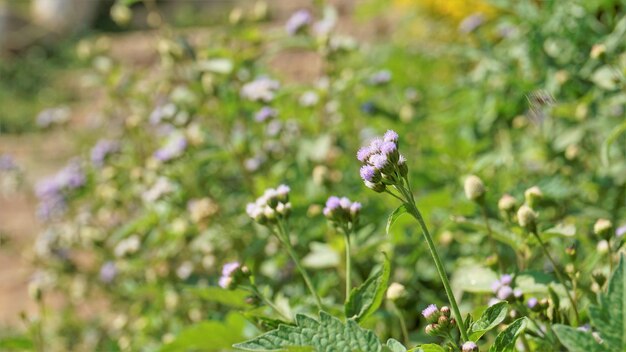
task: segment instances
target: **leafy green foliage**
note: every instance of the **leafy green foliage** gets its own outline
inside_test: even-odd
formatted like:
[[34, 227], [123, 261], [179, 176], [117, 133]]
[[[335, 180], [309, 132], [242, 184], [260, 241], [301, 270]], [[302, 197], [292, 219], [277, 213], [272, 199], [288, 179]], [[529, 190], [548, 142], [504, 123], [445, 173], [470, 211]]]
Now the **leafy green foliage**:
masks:
[[599, 295], [599, 300], [598, 304], [589, 308], [592, 326], [599, 334], [602, 344], [598, 343], [589, 332], [578, 330], [568, 326], [562, 325], [555, 325], [554, 330], [561, 341], [571, 352], [586, 351], [621, 351], [626, 349], [626, 320], [624, 316], [626, 313], [626, 271], [625, 256], [621, 255], [619, 264], [612, 275], [608, 285], [607, 292]]
[[387, 220], [386, 229], [386, 234], [389, 234], [389, 232], [391, 228], [395, 222], [399, 217], [407, 212], [407, 207], [403, 204], [402, 204], [393, 211], [389, 216]]
[[382, 350], [382, 345], [373, 332], [363, 329], [354, 320], [348, 319], [345, 323], [321, 310], [319, 321], [302, 314], [296, 315], [296, 326], [280, 325], [277, 329], [247, 341], [233, 346], [239, 349], [253, 351], [277, 351], [292, 347], [312, 347], [317, 351], [329, 351], [333, 350], [344, 351], [378, 352]]
[[218, 303], [235, 308], [248, 308], [251, 306], [246, 302], [246, 298], [250, 296], [250, 292], [240, 289], [228, 290], [218, 287], [210, 286], [212, 287], [188, 287], [187, 290], [204, 300]]
[[394, 339], [389, 339], [386, 344], [386, 349], [390, 352], [407, 352], [407, 348], [403, 345], [398, 341]]
[[526, 327], [528, 320], [525, 316], [516, 320], [509, 325], [506, 329], [499, 333], [493, 345], [490, 347], [489, 352], [515, 352], [515, 343], [517, 339], [524, 331]]
[[188, 327], [179, 333], [173, 341], [163, 346], [160, 351], [163, 352], [181, 352], [193, 350], [204, 351], [221, 351], [230, 347], [235, 343], [243, 339], [244, 328], [248, 325], [244, 317], [238, 314], [232, 313], [223, 321], [206, 321]]
[[346, 317], [360, 321], [365, 319], [376, 311], [382, 302], [388, 283], [391, 271], [389, 259], [386, 256], [382, 266], [371, 273], [367, 280], [361, 285], [353, 289], [350, 294], [349, 298], [345, 305], [345, 313]]
[[469, 329], [469, 336], [470, 340], [474, 341], [478, 341], [485, 333], [493, 329], [499, 325], [506, 318], [508, 310], [508, 302], [499, 302], [487, 308], [483, 313], [480, 318], [471, 325]]

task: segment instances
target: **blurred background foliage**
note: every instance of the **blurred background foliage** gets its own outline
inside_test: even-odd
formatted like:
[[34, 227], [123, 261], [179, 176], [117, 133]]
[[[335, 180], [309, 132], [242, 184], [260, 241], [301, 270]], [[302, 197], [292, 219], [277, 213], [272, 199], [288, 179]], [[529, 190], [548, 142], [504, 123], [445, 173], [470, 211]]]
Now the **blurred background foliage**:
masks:
[[[481, 211], [463, 197], [461, 179], [470, 173], [481, 176], [487, 186], [488, 215], [501, 236], [502, 262], [514, 274], [517, 255], [525, 256], [533, 286], [524, 294], [547, 297], [547, 280], [537, 274], [545, 265], [529, 248], [533, 244], [496, 209], [499, 197], [508, 192], [521, 204], [524, 190], [538, 184], [545, 196], [540, 213], [542, 231], [560, 225], [551, 237], [554, 255], [579, 270], [581, 290], [592, 292], [591, 271], [609, 271], [590, 229], [599, 216], [623, 226], [626, 191], [625, 89], [626, 55], [626, 3], [620, 0], [514, 1], [442, 1], [370, 0], [361, 2], [305, 2], [279, 5], [269, 2], [220, 2], [214, 7], [188, 2], [148, 1], [103, 2], [86, 29], [49, 36], [48, 31], [24, 47], [10, 45], [0, 63], [0, 132], [4, 134], [45, 134], [63, 130], [78, 141], [67, 169], [47, 180], [40, 175], [26, 177], [23, 193], [38, 189], [39, 213], [45, 223], [27, 255], [38, 270], [29, 287], [40, 310], [24, 317], [30, 332], [0, 340], [5, 346], [36, 346], [44, 341], [49, 350], [157, 351], [223, 350], [276, 324], [263, 316], [265, 310], [241, 291], [225, 292], [216, 286], [222, 264], [236, 259], [256, 273], [259, 284], [284, 311], [311, 313], [312, 301], [275, 239], [248, 219], [244, 207], [266, 189], [285, 182], [292, 188], [292, 233], [297, 250], [314, 274], [315, 286], [337, 312], [340, 306], [343, 241], [320, 214], [323, 202], [331, 193], [363, 202], [362, 226], [354, 241], [354, 279], [360, 283], [381, 260], [383, 250], [393, 259], [393, 280], [406, 286], [409, 295], [398, 304], [406, 317], [412, 342], [433, 341], [421, 331], [421, 307], [446, 301], [426, 249], [409, 219], [400, 219], [387, 238], [384, 234], [386, 216], [397, 204], [364, 188], [359, 178], [355, 152], [366, 140], [391, 128], [399, 132], [420, 208], [431, 224], [465, 312], [475, 312], [492, 297], [490, 284], [501, 273], [485, 243], [485, 226], [471, 221]], [[327, 32], [310, 30], [289, 37], [283, 27], [292, 10], [308, 8], [317, 22], [337, 23]], [[363, 324], [383, 339], [399, 336], [400, 327], [387, 306]], [[264, 76], [281, 84], [267, 103], [242, 96], [243, 87]], [[48, 112], [50, 123], [37, 125], [43, 108], [70, 106], [69, 121], [57, 110]], [[278, 113], [261, 122], [256, 116], [265, 105]], [[548, 350], [545, 340], [530, 341], [536, 350]], [[576, 244], [579, 256], [571, 259], [564, 250]], [[8, 3], [18, 14], [27, 11], [27, 5]], [[115, 147], [107, 148], [97, 140], [115, 141]], [[135, 35], [121, 50], [124, 35]], [[59, 178], [79, 181], [59, 185]]]

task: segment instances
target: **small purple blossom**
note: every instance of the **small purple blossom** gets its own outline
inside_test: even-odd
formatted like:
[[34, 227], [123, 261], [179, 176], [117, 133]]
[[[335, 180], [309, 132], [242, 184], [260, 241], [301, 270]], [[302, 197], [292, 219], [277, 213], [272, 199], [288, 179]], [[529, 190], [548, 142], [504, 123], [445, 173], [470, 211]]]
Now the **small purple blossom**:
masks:
[[392, 142], [397, 144], [399, 137], [398, 133], [392, 130], [389, 130], [384, 134], [383, 139], [385, 142]]
[[280, 88], [280, 83], [267, 77], [260, 77], [255, 80], [247, 83], [242, 87], [241, 92], [241, 96], [247, 99], [252, 101], [256, 101], [269, 102], [273, 100], [275, 96], [275, 92]]
[[478, 351], [478, 347], [476, 343], [472, 341], [466, 341], [462, 346], [462, 352], [471, 352]]
[[385, 142], [381, 145], [380, 149], [382, 154], [387, 155], [393, 154], [393, 153], [397, 152], [397, 147], [396, 143], [392, 142]]
[[223, 266], [222, 270], [222, 274], [219, 280], [219, 286], [225, 289], [229, 288], [230, 284], [232, 283], [233, 277], [236, 272], [241, 266], [242, 265], [238, 262], [230, 262], [232, 263], [227, 263]]
[[360, 212], [362, 208], [362, 204], [358, 202], [354, 202], [350, 207], [350, 212], [352, 213], [356, 213]]
[[264, 122], [270, 119], [277, 117], [278, 114], [276, 110], [268, 106], [263, 106], [255, 115], [255, 120], [258, 122]]
[[301, 9], [292, 14], [292, 15], [287, 21], [285, 25], [285, 29], [289, 35], [294, 35], [296, 34], [307, 26], [312, 22], [312, 16], [310, 12], [305, 9]]
[[113, 281], [117, 274], [117, 268], [114, 262], [110, 261], [107, 261], [107, 262], [103, 264], [100, 270], [99, 276], [101, 281], [105, 283], [110, 283]]
[[365, 181], [372, 182], [376, 174], [376, 170], [373, 166], [367, 165], [363, 165], [360, 169], [360, 174], [361, 178]]
[[173, 134], [167, 141], [165, 145], [154, 153], [154, 157], [160, 161], [165, 162], [173, 159], [182, 155], [185, 150], [187, 146], [187, 141], [185, 137], [181, 134]]
[[1, 154], [0, 157], [0, 171], [11, 171], [17, 169], [17, 165], [14, 161], [14, 160], [10, 155], [6, 154]]
[[462, 20], [462, 21], [459, 25], [459, 32], [467, 34], [472, 32], [482, 25], [485, 21], [485, 16], [481, 13], [476, 13], [469, 16]]
[[102, 167], [107, 156], [118, 151], [119, 149], [119, 143], [115, 141], [102, 139], [102, 140], [98, 141], [96, 145], [91, 149], [91, 160], [95, 167]]
[[532, 297], [528, 299], [527, 303], [527, 307], [531, 309], [533, 309], [537, 306], [538, 302], [538, 299], [534, 297]]
[[388, 164], [388, 160], [386, 156], [381, 154], [374, 154], [376, 155], [372, 155], [369, 159], [369, 163], [377, 170], [382, 170]]
[[366, 162], [369, 157], [371, 154], [371, 149], [369, 146], [365, 146], [361, 148], [360, 148], [357, 153], [357, 159], [361, 162]]
[[58, 125], [66, 123], [69, 120], [71, 112], [68, 107], [63, 106], [59, 107], [46, 109], [40, 112], [36, 118], [37, 125], [42, 128], [46, 128], [56, 124]]
[[341, 199], [340, 197], [340, 201], [339, 203], [342, 209], [347, 210], [349, 210], [352, 204], [350, 200], [346, 197], [342, 197]]
[[422, 315], [425, 319], [429, 320], [433, 318], [439, 311], [437, 306], [434, 304], [430, 304], [423, 310], [422, 311]]
[[503, 286], [497, 291], [496, 296], [497, 298], [501, 300], [505, 300], [512, 296], [513, 294], [513, 289], [509, 286]]
[[500, 281], [501, 285], [510, 285], [512, 282], [512, 276], [509, 274], [505, 274], [501, 276]]
[[86, 181], [86, 177], [79, 163], [73, 159], [68, 165], [52, 176], [44, 179], [38, 182], [35, 187], [35, 192], [40, 201], [37, 212], [38, 216], [42, 219], [47, 220], [60, 216], [66, 210], [67, 206], [65, 196], [71, 191], [83, 186]]
[[376, 72], [369, 77], [369, 83], [373, 85], [382, 85], [388, 83], [391, 79], [392, 75], [390, 71], [388, 70], [382, 70], [377, 72]]
[[616, 229], [615, 233], [617, 237], [623, 237], [626, 232], [626, 225], [622, 225]]
[[523, 291], [521, 289], [517, 288], [513, 290], [513, 295], [514, 297], [519, 299], [520, 298], [523, 296]]
[[376, 138], [372, 140], [369, 146], [370, 150], [372, 154], [378, 153], [380, 152], [380, 148], [384, 142], [383, 140], [379, 138]]
[[326, 208], [333, 210], [338, 208], [341, 207], [341, 200], [340, 198], [335, 196], [330, 196], [332, 197], [329, 197], [326, 203]]

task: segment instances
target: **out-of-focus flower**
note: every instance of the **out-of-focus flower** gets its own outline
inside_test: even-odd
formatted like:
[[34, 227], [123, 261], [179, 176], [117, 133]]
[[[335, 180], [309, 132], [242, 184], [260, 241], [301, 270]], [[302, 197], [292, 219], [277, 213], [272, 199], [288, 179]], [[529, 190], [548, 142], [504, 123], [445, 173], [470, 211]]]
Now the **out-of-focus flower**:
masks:
[[149, 117], [149, 122], [153, 125], [160, 124], [163, 120], [172, 118], [177, 112], [177, 106], [172, 103], [168, 103], [163, 105], [158, 105], [151, 113]]
[[314, 106], [319, 102], [319, 98], [318, 94], [314, 91], [305, 91], [307, 92], [303, 93], [299, 99], [299, 104], [304, 107], [310, 107]]
[[368, 82], [373, 85], [383, 85], [391, 81], [392, 75], [390, 71], [388, 70], [381, 70], [376, 72], [369, 77]]
[[611, 230], [613, 226], [611, 221], [607, 219], [598, 219], [594, 225], [593, 229], [595, 234], [601, 237], [602, 237], [606, 238], [610, 236]]
[[117, 268], [114, 262], [110, 261], [107, 261], [101, 266], [99, 275], [100, 279], [103, 283], [111, 283], [117, 275]]
[[198, 223], [207, 218], [217, 213], [218, 207], [215, 202], [208, 198], [204, 198], [200, 199], [193, 199], [188, 202], [187, 206], [190, 216], [191, 220]]
[[626, 232], [626, 225], [622, 225], [616, 229], [615, 233], [617, 237], [623, 237]]
[[395, 282], [393, 282], [389, 287], [386, 294], [386, 298], [392, 301], [395, 301], [403, 297], [406, 293], [406, 291], [405, 286], [399, 283]]
[[233, 283], [236, 272], [241, 268], [241, 264], [238, 262], [232, 262], [224, 265], [222, 270], [222, 274], [220, 278], [218, 283], [221, 288], [227, 289], [231, 287]]
[[133, 235], [129, 237], [122, 240], [116, 245], [114, 249], [114, 253], [116, 257], [123, 257], [127, 255], [132, 254], [138, 251], [140, 247], [141, 243], [139, 236]]
[[357, 221], [362, 207], [360, 203], [356, 202], [352, 202], [346, 197], [338, 198], [340, 197], [332, 196], [327, 199], [325, 208], [323, 209], [323, 213], [326, 218], [332, 222], [340, 226], [350, 224], [354, 225]]
[[168, 179], [164, 177], [159, 177], [150, 189], [142, 193], [142, 199], [147, 203], [151, 203], [155, 201], [164, 195], [173, 191], [174, 187], [172, 183]]
[[278, 113], [277, 110], [274, 109], [268, 106], [263, 106], [255, 115], [255, 120], [258, 122], [264, 122], [270, 119], [277, 117]]
[[512, 211], [515, 207], [517, 203], [516, 199], [512, 196], [508, 194], [506, 194], [502, 196], [498, 202], [498, 208], [502, 211], [508, 213]]
[[474, 175], [470, 175], [465, 179], [464, 186], [464, 191], [467, 198], [472, 201], [478, 201], [484, 196], [485, 192], [485, 187], [481, 179]]
[[275, 92], [280, 88], [280, 84], [278, 81], [265, 77], [260, 77], [253, 81], [247, 83], [242, 87], [241, 92], [241, 96], [247, 99], [252, 101], [256, 101], [269, 102], [273, 100], [275, 96]]
[[102, 167], [107, 156], [118, 151], [120, 147], [119, 142], [110, 140], [103, 139], [98, 141], [95, 146], [91, 150], [91, 160], [95, 167]]
[[178, 267], [176, 271], [176, 275], [182, 280], [186, 280], [193, 272], [193, 268], [194, 268], [193, 264], [189, 261], [185, 261]]
[[61, 107], [51, 108], [43, 110], [37, 115], [36, 120], [37, 125], [42, 128], [46, 128], [55, 125], [59, 125], [67, 123], [69, 121], [71, 113], [70, 108], [63, 106]]
[[86, 181], [86, 177], [80, 165], [77, 160], [73, 160], [56, 174], [50, 177], [44, 179], [38, 182], [35, 187], [35, 192], [40, 202], [38, 208], [37, 213], [40, 218], [44, 220], [50, 220], [63, 214], [66, 209], [66, 197], [68, 193], [83, 186]]
[[472, 32], [482, 25], [485, 21], [485, 16], [481, 13], [476, 13], [467, 17], [460, 22], [459, 27], [459, 32], [467, 34]]
[[289, 201], [289, 194], [290, 190], [288, 186], [284, 185], [280, 185], [277, 189], [267, 189], [261, 197], [257, 198], [255, 202], [247, 204], [246, 211], [249, 216], [255, 221], [260, 224], [273, 223], [282, 218], [287, 218], [291, 212], [291, 204]]
[[7, 154], [0, 154], [0, 171], [12, 171], [18, 169], [18, 167], [14, 160], [12, 156]]
[[289, 35], [294, 35], [303, 30], [311, 24], [312, 20], [311, 12], [305, 9], [301, 9], [293, 13], [287, 21], [285, 25], [285, 29]]
[[187, 147], [187, 141], [184, 135], [177, 133], [173, 133], [168, 139], [165, 145], [161, 148], [154, 152], [154, 156], [158, 161], [165, 162], [171, 160], [177, 157], [181, 156]]
[[462, 344], [462, 352], [478, 352], [478, 347], [476, 343], [472, 341], [468, 341]]
[[533, 209], [526, 205], [522, 205], [518, 210], [517, 215], [519, 225], [524, 228], [530, 231], [534, 231], [536, 225], [537, 213]]

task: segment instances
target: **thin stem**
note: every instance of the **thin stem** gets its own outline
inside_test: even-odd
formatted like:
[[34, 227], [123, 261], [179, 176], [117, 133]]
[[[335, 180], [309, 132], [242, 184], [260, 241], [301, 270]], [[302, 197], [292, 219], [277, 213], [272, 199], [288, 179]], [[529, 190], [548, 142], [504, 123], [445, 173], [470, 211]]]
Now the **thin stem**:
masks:
[[390, 189], [385, 189], [385, 192], [391, 195], [402, 202], [404, 202], [406, 201], [394, 193], [389, 190]]
[[251, 281], [251, 286], [249, 287], [243, 286], [244, 289], [248, 290], [254, 294], [277, 313], [284, 319], [288, 321], [292, 320], [284, 314], [275, 304], [259, 291], [255, 284]]
[[[419, 211], [416, 206], [412, 193], [406, 190], [401, 184], [395, 187], [411, 201], [405, 203], [407, 207], [407, 211], [417, 220], [421, 228], [424, 237], [428, 245], [430, 252], [443, 285], [450, 304], [463, 341], [469, 341], [464, 322], [453, 293], [446, 273], [434, 243], [432, 238], [420, 212]], [[405, 179], [407, 185], [410, 183]]]
[[608, 258], [610, 270], [610, 272], [613, 272], [613, 255], [612, 251], [610, 237], [608, 240], [607, 238], [608, 252]]
[[498, 261], [498, 266], [501, 273], [504, 273], [504, 269], [503, 264], [499, 255], [497, 244], [493, 236], [493, 232], [489, 223], [489, 219], [486, 205], [482, 202], [480, 202], [480, 206], [482, 215], [484, 220], [491, 248], [493, 253], [496, 257]]
[[345, 301], [347, 302], [349, 298], [351, 290], [351, 253], [350, 238], [350, 234], [347, 229], [344, 229], [345, 248], [346, 247], [345, 251], [346, 259], [345, 257], [346, 264], [345, 287]]
[[391, 304], [393, 309], [392, 309], [394, 313], [398, 319], [400, 323], [403, 339], [403, 341], [405, 345], [409, 345], [410, 341], [409, 340], [409, 335], [404, 318], [400, 310], [392, 300]]
[[320, 298], [313, 286], [309, 276], [302, 265], [290, 242], [289, 237], [281, 222], [282, 221], [278, 221], [278, 226], [279, 238], [285, 246], [291, 258], [294, 262], [296, 266], [303, 278], [309, 290], [314, 297], [319, 310], [322, 310], [322, 303]]
[[578, 326], [579, 322], [579, 315], [576, 303], [568, 289], [565, 283], [564, 277], [563, 277], [557, 264], [550, 254], [545, 244], [541, 239], [539, 235], [536, 230], [531, 231], [540, 244], [546, 256], [549, 260], [554, 268], [554, 271], [559, 281], [564, 287], [565, 291], [572, 306], [575, 314], [575, 326]]

